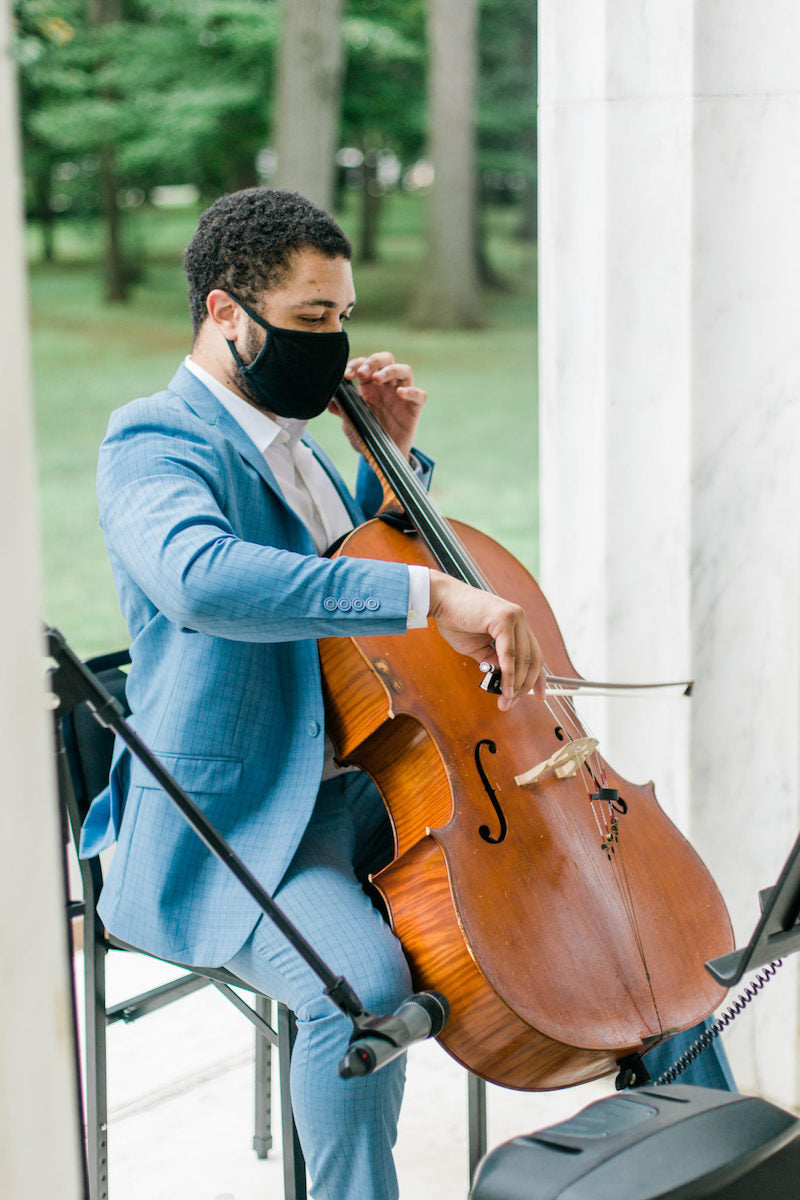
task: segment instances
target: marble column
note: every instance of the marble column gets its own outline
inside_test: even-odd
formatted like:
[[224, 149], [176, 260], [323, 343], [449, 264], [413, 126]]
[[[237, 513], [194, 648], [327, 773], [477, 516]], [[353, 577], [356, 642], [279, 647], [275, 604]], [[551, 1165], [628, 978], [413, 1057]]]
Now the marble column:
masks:
[[[693, 697], [595, 701], [584, 709], [609, 761], [636, 783], [653, 777], [662, 805], [702, 852], [729, 905], [739, 945], [749, 938], [757, 917], [757, 891], [773, 882], [798, 830], [800, 810], [800, 220], [800, 6], [784, 0], [569, 0], [540, 0], [540, 286], [542, 578], [578, 671], [593, 678], [695, 680]], [[799, 1100], [797, 970], [791, 962], [726, 1039], [741, 1087], [793, 1104]]]
[[0, 926], [2, 1071], [0, 1075], [0, 1195], [18, 1200], [38, 1200], [45, 1196], [76, 1200], [83, 1194], [80, 1160], [80, 1134], [70, 992], [71, 978], [66, 945], [59, 820], [55, 796], [52, 737], [44, 700], [38, 536], [29, 359], [16, 96], [11, 38], [10, 3], [0, 3], [0, 245], [0, 276], [3, 281], [0, 359], [3, 365], [0, 459], [0, 508], [3, 514], [0, 602], [0, 731], [3, 916]]

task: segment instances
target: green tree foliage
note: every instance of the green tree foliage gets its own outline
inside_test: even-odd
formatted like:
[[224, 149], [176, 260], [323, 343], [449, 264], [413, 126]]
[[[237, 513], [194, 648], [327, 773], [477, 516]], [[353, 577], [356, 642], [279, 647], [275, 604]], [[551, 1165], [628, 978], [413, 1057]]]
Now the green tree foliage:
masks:
[[359, 256], [363, 262], [377, 258], [378, 229], [382, 198], [397, 182], [396, 174], [423, 154], [425, 138], [425, 73], [426, 67], [425, 0], [347, 0], [343, 30], [347, 48], [347, 64], [343, 94], [341, 144], [362, 157], [341, 175], [344, 185], [358, 187], [361, 200]]
[[[342, 119], [342, 144], [362, 152], [363, 162], [348, 178], [359, 185], [362, 199], [361, 258], [374, 258], [381, 198], [387, 188], [381, 178], [381, 155], [393, 154], [405, 169], [426, 152], [429, 140], [426, 79], [429, 59], [426, 31], [427, 0], [347, 0], [344, 29], [348, 52]], [[536, 108], [537, 74], [536, 54], [537, 16], [534, 0], [480, 0], [478, 42], [479, 68], [478, 101], [476, 114], [478, 179], [476, 185], [480, 207], [493, 203], [522, 203], [521, 234], [536, 236]], [[484, 279], [493, 279], [478, 232], [478, 254]]]
[[117, 149], [122, 176], [140, 183], [193, 181], [210, 193], [236, 182], [244, 174], [253, 182], [255, 155], [265, 142], [275, 33], [275, 4], [257, 0], [124, 0], [121, 21], [95, 29], [88, 24], [86, 0], [17, 0], [22, 73], [44, 89], [38, 111], [28, 117], [29, 127], [63, 152], [89, 152], [111, 142]]
[[62, 81], [50, 67], [49, 49], [67, 45], [74, 36], [74, 23], [63, 14], [73, 6], [63, 5], [57, 14], [50, 5], [32, 3], [15, 5], [15, 43], [18, 71], [23, 152], [25, 160], [26, 204], [28, 215], [39, 222], [43, 231], [44, 256], [48, 261], [53, 255], [53, 233], [54, 213], [52, 201], [53, 175], [60, 153], [36, 127], [37, 116], [41, 111], [57, 104], [62, 97], [64, 84], [69, 84], [69, 79]]
[[276, 22], [276, 4], [262, 0], [139, 0], [118, 32], [116, 82], [127, 108], [134, 112], [121, 149], [120, 165], [129, 176], [170, 184], [192, 182], [207, 196], [256, 183], [256, 156], [267, 140]]
[[[60, 207], [85, 211], [97, 206], [96, 188], [92, 187], [92, 163], [106, 148], [113, 147], [118, 188], [147, 190], [157, 184], [194, 183], [206, 196], [257, 182], [256, 156], [267, 140], [275, 32], [275, 4], [267, 0], [122, 0], [120, 20], [100, 25], [92, 24], [87, 0], [17, 0], [15, 11], [27, 177], [41, 180], [48, 166], [73, 159], [79, 170], [74, 182], [62, 177]], [[31, 192], [31, 212], [41, 212]]]
[[344, 32], [348, 55], [342, 115], [342, 144], [365, 149], [390, 149], [404, 164], [412, 161], [423, 151], [425, 132], [425, 0], [348, 0], [345, 11]]
[[[194, 183], [204, 199], [257, 182], [259, 154], [269, 147], [279, 16], [277, 0], [14, 0], [15, 38], [19, 70], [28, 214], [42, 225], [46, 255], [52, 252], [53, 216], [68, 218], [100, 212], [100, 170], [113, 159], [113, 187], [123, 207], [138, 203], [156, 185]], [[340, 183], [359, 186], [362, 206], [361, 256], [375, 257], [381, 199], [392, 186], [391, 168], [398, 176], [425, 154], [427, 142], [426, 83], [428, 52], [425, 23], [428, 0], [345, 0], [343, 27], [346, 67], [339, 145], [356, 149], [362, 157], [357, 168], [340, 168]], [[478, 182], [482, 202], [527, 202], [526, 233], [535, 232], [536, 61], [536, 7], [532, 0], [480, 0], [478, 139]], [[97, 13], [117, 14], [119, 19], [98, 22]]]

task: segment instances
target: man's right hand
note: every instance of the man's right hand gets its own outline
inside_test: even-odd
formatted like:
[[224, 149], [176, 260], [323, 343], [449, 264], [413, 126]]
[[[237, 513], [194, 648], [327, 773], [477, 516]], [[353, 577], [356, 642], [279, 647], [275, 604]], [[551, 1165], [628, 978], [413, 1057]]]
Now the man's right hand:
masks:
[[458, 652], [501, 669], [501, 694], [498, 699], [498, 707], [504, 711], [509, 709], [519, 697], [532, 689], [540, 695], [544, 692], [541, 651], [522, 608], [491, 593], [471, 586], [431, 568], [429, 616], [433, 618], [442, 637]]

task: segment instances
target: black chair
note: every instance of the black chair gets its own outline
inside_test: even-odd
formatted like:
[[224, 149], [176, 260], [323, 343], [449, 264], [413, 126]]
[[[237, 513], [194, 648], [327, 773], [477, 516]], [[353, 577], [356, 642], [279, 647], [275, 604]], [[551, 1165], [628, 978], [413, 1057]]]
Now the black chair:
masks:
[[[255, 1026], [255, 1130], [252, 1144], [259, 1158], [265, 1158], [273, 1144], [271, 1129], [271, 1052], [274, 1045], [278, 1053], [282, 1125], [285, 1200], [306, 1200], [306, 1169], [293, 1118], [289, 1090], [289, 1064], [295, 1032], [294, 1016], [286, 1006], [276, 1003], [276, 1022], [269, 1024], [273, 1002], [222, 968], [183, 969], [180, 977], [109, 1007], [106, 1003], [106, 957], [109, 951], [144, 953], [114, 938], [104, 928], [95, 908], [102, 885], [102, 870], [99, 857], [79, 861], [83, 898], [67, 900], [69, 919], [83, 918], [85, 1023], [84, 1027], [86, 1156], [91, 1200], [108, 1200], [106, 1052], [106, 1026], [118, 1021], [131, 1022], [212, 984]], [[97, 723], [85, 701], [72, 706], [63, 700], [56, 712], [59, 793], [66, 808], [68, 831], [77, 850], [81, 826], [93, 798], [106, 786], [113, 747], [113, 732]], [[124, 666], [130, 662], [127, 650], [89, 660], [86, 665], [126, 711]], [[254, 1005], [247, 1003], [234, 988], [254, 993]]]
[[[265, 1158], [272, 1146], [270, 1062], [273, 1045], [278, 1053], [282, 1127], [281, 1136], [284, 1170], [284, 1200], [307, 1200], [305, 1164], [293, 1118], [289, 1090], [290, 1055], [296, 1029], [293, 1012], [277, 1002], [275, 1025], [268, 1024], [273, 1001], [221, 968], [181, 968], [182, 974], [174, 980], [109, 1007], [106, 1003], [105, 961], [110, 950], [144, 954], [107, 933], [95, 909], [103, 883], [100, 858], [78, 859], [83, 895], [79, 900], [68, 899], [68, 918], [83, 918], [85, 1011], [84, 1026], [86, 1149], [91, 1200], [108, 1200], [106, 1053], [106, 1026], [119, 1020], [131, 1022], [212, 984], [255, 1026], [255, 1127], [253, 1146], [259, 1158]], [[77, 851], [81, 827], [92, 801], [107, 784], [114, 741], [112, 731], [98, 723], [85, 701], [73, 702], [63, 696], [55, 715], [59, 790], [68, 820], [68, 832]], [[468, 1072], [467, 1083], [469, 1180], [487, 1149], [486, 1094], [484, 1081]], [[125, 650], [89, 659], [85, 665], [128, 713], [125, 691], [129, 653]], [[254, 994], [254, 1006], [249, 1005], [237, 992], [242, 989]]]

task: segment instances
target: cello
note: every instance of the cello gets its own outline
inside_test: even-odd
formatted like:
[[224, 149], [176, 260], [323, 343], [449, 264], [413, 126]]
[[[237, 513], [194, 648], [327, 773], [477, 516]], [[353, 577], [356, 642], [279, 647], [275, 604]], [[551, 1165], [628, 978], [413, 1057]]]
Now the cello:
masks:
[[[322, 639], [319, 644], [327, 724], [338, 764], [360, 767], [373, 779], [387, 808], [394, 835], [394, 857], [371, 878], [409, 961], [415, 989], [440, 991], [448, 998], [451, 1016], [438, 1040], [457, 1061], [487, 1081], [522, 1090], [548, 1090], [582, 1083], [614, 1071], [621, 1062], [707, 1017], [725, 995], [702, 963], [733, 948], [731, 924], [722, 897], [703, 862], [656, 802], [653, 784], [633, 785], [606, 763], [578, 716], [568, 689], [555, 685], [543, 698], [530, 692], [505, 713], [495, 708], [492, 673], [449, 647], [430, 620], [427, 628], [396, 635]], [[550, 607], [533, 577], [509, 552], [482, 532], [439, 515], [426, 491], [352, 384], [344, 380], [335, 397], [383, 485], [384, 503], [378, 516], [346, 535], [333, 554], [428, 565], [521, 605], [543, 651], [546, 684], [580, 683]]]

